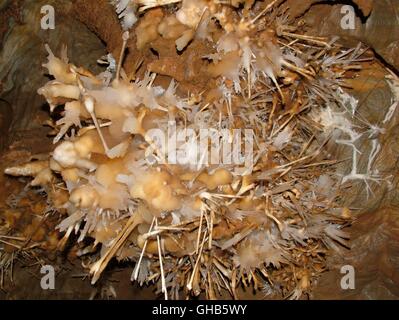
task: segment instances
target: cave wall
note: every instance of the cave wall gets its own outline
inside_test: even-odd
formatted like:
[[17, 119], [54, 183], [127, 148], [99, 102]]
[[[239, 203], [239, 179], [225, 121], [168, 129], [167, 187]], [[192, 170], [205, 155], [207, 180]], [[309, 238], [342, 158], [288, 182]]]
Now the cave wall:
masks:
[[[107, 52], [102, 41], [83, 24], [75, 18], [72, 1], [40, 0], [25, 0], [23, 1], [1, 1], [0, 6], [0, 17], [4, 32], [1, 45], [0, 61], [0, 132], [3, 140], [12, 141], [4, 138], [8, 133], [11, 140], [14, 132], [20, 130], [26, 130], [42, 124], [39, 118], [39, 112], [45, 107], [45, 99], [37, 94], [37, 89], [48, 81], [45, 75], [45, 68], [41, 67], [46, 60], [47, 53], [43, 44], [48, 43], [54, 53], [59, 54], [63, 45], [68, 47], [68, 55], [71, 61], [94, 71], [99, 71], [96, 61]], [[42, 17], [41, 7], [49, 4], [55, 7], [55, 30], [42, 30], [40, 22]], [[0, 139], [0, 146], [7, 142]]]

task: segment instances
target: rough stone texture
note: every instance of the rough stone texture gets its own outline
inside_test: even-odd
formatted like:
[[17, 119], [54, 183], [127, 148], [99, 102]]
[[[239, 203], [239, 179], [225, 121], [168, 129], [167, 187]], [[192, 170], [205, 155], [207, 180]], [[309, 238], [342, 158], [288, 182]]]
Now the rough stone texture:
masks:
[[83, 23], [92, 31], [106, 44], [108, 52], [111, 52], [115, 57], [119, 57], [120, 49], [122, 45], [122, 37], [121, 39], [122, 29], [114, 10], [114, 9], [110, 4], [108, 0], [86, 1], [88, 0], [76, 0], [73, 4], [73, 11], [77, 18]]
[[346, 41], [352, 43], [360, 41], [365, 43], [375, 50], [387, 63], [399, 70], [399, 2], [396, 0], [379, 0], [373, 2], [373, 7], [368, 16], [362, 19], [357, 17], [354, 30], [343, 30], [341, 27], [341, 21], [343, 17], [341, 10], [342, 4], [331, 5], [321, 4], [317, 1], [314, 1], [311, 7], [309, 7], [304, 19], [312, 26], [316, 26], [312, 29], [314, 33], [324, 36], [338, 35]]
[[[63, 44], [69, 46], [68, 54], [71, 61], [77, 64], [87, 67], [94, 71], [97, 67], [96, 60], [106, 53], [104, 46], [99, 39], [74, 17], [71, 13], [71, 1], [37, 0], [25, 0], [18, 9], [21, 20], [18, 24], [11, 16], [9, 20], [9, 28], [3, 41], [0, 53], [0, 97], [3, 101], [2, 106], [6, 104], [11, 105], [13, 113], [12, 123], [7, 125], [10, 130], [27, 129], [40, 123], [35, 121], [45, 102], [44, 98], [37, 94], [37, 89], [48, 81], [45, 76], [45, 69], [41, 66], [46, 60], [47, 54], [43, 44], [48, 43], [52, 50], [58, 55]], [[55, 30], [42, 30], [40, 26], [41, 15], [40, 10], [45, 3], [55, 6]], [[0, 111], [5, 118], [8, 112], [2, 107]], [[6, 2], [2, 11], [9, 8]], [[14, 5], [11, 1], [8, 5]]]
[[[316, 4], [328, 4], [335, 5], [339, 1], [333, 0], [329, 0], [325, 1], [321, 0], [304, 0], [300, 1], [294, 0], [287, 0], [282, 4], [288, 8], [290, 17], [294, 18], [302, 16], [312, 6]], [[374, 7], [374, 0], [352, 0], [352, 5], [357, 9], [359, 14], [364, 17], [368, 17], [372, 11]]]

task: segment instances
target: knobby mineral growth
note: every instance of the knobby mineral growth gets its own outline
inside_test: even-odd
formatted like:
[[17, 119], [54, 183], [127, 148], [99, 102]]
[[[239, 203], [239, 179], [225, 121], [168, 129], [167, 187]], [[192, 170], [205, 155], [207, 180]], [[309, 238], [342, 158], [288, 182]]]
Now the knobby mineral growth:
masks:
[[[30, 186], [45, 188], [50, 201], [64, 218], [57, 228], [65, 234], [58, 247], [62, 249], [72, 233], [78, 233], [78, 243], [87, 238], [93, 239], [84, 252], [93, 252], [90, 272], [94, 284], [112, 259], [129, 260], [136, 263], [131, 278], [141, 284], [155, 282], [165, 298], [205, 295], [212, 300], [225, 290], [235, 298], [239, 297], [239, 288], [251, 286], [267, 295], [297, 299], [309, 293], [316, 277], [328, 268], [326, 256], [338, 253], [347, 246], [348, 234], [343, 230], [351, 221], [350, 210], [341, 205], [341, 183], [358, 180], [371, 184], [382, 179], [372, 167], [380, 143], [375, 139], [367, 172], [359, 173], [357, 166], [357, 141], [371, 131], [376, 138], [382, 130], [369, 124], [357, 127], [357, 101], [347, 90], [346, 79], [354, 77], [370, 55], [361, 45], [355, 48], [342, 48], [336, 38], [324, 39], [306, 34], [306, 26], [299, 20], [288, 24], [286, 13], [281, 6], [282, 1], [213, 1], [197, 0], [169, 1], [113, 1], [124, 28], [120, 57], [108, 56], [103, 62], [110, 65], [98, 76], [69, 62], [65, 49], [58, 58], [47, 45], [48, 61], [44, 66], [53, 79], [37, 91], [48, 100], [51, 111], [62, 108], [64, 117], [55, 122], [54, 151], [44, 160], [8, 168], [6, 174], [33, 177]], [[251, 169], [230, 163], [172, 162], [149, 133], [155, 129], [168, 132], [171, 120], [178, 131], [189, 130], [199, 136], [202, 129], [214, 130], [216, 136], [222, 132], [251, 129], [254, 136]], [[327, 146], [331, 143], [344, 145], [353, 151], [353, 164], [350, 174], [339, 177]], [[135, 69], [127, 72], [122, 66], [125, 47], [136, 49]], [[190, 140], [179, 139], [176, 147], [191, 152]], [[214, 145], [207, 140], [204, 145], [211, 150]], [[241, 150], [245, 149], [245, 140], [239, 140]]]

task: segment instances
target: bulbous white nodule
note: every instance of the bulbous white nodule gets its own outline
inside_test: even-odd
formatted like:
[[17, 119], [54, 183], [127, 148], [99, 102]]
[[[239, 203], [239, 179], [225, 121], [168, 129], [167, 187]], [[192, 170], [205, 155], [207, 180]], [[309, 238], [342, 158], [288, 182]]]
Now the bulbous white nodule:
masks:
[[84, 99], [84, 105], [88, 113], [92, 114], [93, 112], [94, 114], [94, 99], [90, 96], [86, 96]]
[[58, 162], [61, 166], [65, 167], [69, 167], [74, 165], [76, 161], [77, 157], [77, 153], [76, 151], [73, 143], [69, 141], [65, 141], [55, 148], [53, 155], [53, 159]]

